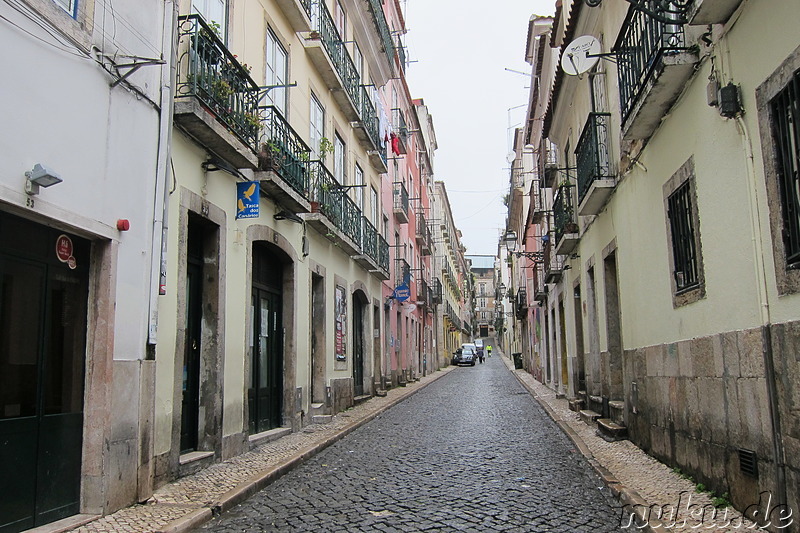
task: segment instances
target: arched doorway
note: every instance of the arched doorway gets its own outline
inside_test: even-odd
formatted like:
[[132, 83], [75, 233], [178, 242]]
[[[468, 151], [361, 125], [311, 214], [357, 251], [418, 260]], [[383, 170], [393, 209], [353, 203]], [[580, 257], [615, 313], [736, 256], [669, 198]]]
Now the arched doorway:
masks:
[[251, 357], [250, 380], [248, 391], [249, 434], [255, 434], [282, 426], [283, 394], [283, 272], [284, 265], [282, 260], [269, 245], [254, 242], [252, 257], [251, 343]]
[[354, 397], [362, 396], [365, 394], [364, 381], [364, 364], [366, 348], [366, 342], [365, 333], [369, 328], [365, 323], [368, 319], [367, 305], [368, 300], [362, 291], [357, 291], [353, 293], [352, 301], [353, 315], [352, 339], [353, 353], [353, 367]]

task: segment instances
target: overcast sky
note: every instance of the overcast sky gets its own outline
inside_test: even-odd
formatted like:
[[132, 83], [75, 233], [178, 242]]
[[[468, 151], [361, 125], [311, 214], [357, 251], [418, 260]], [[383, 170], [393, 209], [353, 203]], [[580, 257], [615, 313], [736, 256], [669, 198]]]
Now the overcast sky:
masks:
[[435, 180], [445, 181], [457, 228], [462, 231], [467, 254], [496, 254], [499, 231], [504, 225], [506, 211], [501, 199], [508, 192], [510, 140], [513, 128], [522, 122], [527, 101], [528, 81], [525, 76], [504, 70], [508, 69], [530, 73], [531, 69], [524, 58], [528, 23], [531, 15], [550, 15], [554, 13], [555, 0], [496, 0], [492, 2], [472, 2], [465, 0], [405, 0], [407, 33], [406, 37], [407, 55], [410, 62], [407, 75], [412, 98], [423, 98], [433, 118], [438, 145], [434, 161]]

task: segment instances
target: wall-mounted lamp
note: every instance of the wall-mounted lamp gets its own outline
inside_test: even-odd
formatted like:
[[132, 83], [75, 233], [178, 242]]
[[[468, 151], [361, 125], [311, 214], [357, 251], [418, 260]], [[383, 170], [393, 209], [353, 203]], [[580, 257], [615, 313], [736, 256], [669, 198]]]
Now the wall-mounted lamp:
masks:
[[273, 215], [273, 219], [278, 220], [288, 220], [297, 223], [302, 223], [303, 221], [298, 215], [289, 211], [285, 210], [281, 210], [281, 211]]
[[41, 186], [46, 188], [59, 183], [63, 181], [57, 173], [46, 167], [38, 163], [29, 171], [25, 172], [26, 179], [25, 192], [29, 195], [38, 195]]

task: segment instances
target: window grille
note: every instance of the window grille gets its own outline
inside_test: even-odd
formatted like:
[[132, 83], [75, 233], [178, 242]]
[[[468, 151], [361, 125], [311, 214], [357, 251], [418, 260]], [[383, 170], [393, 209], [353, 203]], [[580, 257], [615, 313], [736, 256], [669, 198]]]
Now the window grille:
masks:
[[778, 174], [782, 210], [783, 236], [788, 266], [800, 267], [800, 102], [800, 70], [797, 70], [789, 84], [771, 101], [773, 125], [773, 133], [776, 143]]
[[696, 231], [694, 226], [693, 207], [690, 192], [690, 183], [688, 179], [668, 197], [668, 214], [672, 239], [673, 255], [673, 275], [675, 280], [677, 293], [699, 286], [697, 255]]

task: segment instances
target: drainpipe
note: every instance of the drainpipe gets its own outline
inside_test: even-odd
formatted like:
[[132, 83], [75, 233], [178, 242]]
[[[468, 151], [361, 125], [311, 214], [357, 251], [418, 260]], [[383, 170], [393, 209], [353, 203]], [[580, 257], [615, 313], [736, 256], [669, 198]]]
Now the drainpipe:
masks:
[[749, 210], [753, 244], [754, 262], [756, 273], [760, 312], [762, 327], [762, 353], [764, 361], [770, 419], [773, 429], [772, 433], [773, 451], [775, 456], [776, 474], [775, 480], [778, 504], [787, 504], [785, 467], [783, 443], [781, 439], [781, 427], [772, 342], [771, 321], [769, 298], [766, 281], [766, 271], [760, 212], [756, 193], [757, 183], [752, 141], [749, 131], [745, 122], [740, 115], [735, 118], [738, 128], [743, 140], [748, 178], [748, 196], [751, 206]]
[[170, 172], [174, 89], [177, 77], [177, 29], [179, 8], [175, 0], [164, 0], [164, 9], [162, 50], [169, 52], [169, 58], [161, 70], [160, 117], [155, 190], [154, 213], [149, 297], [148, 332], [149, 358], [155, 358], [155, 345], [157, 341], [158, 311], [158, 296], [166, 293], [166, 270], [168, 203], [171, 185], [169, 178], [173, 177]]

